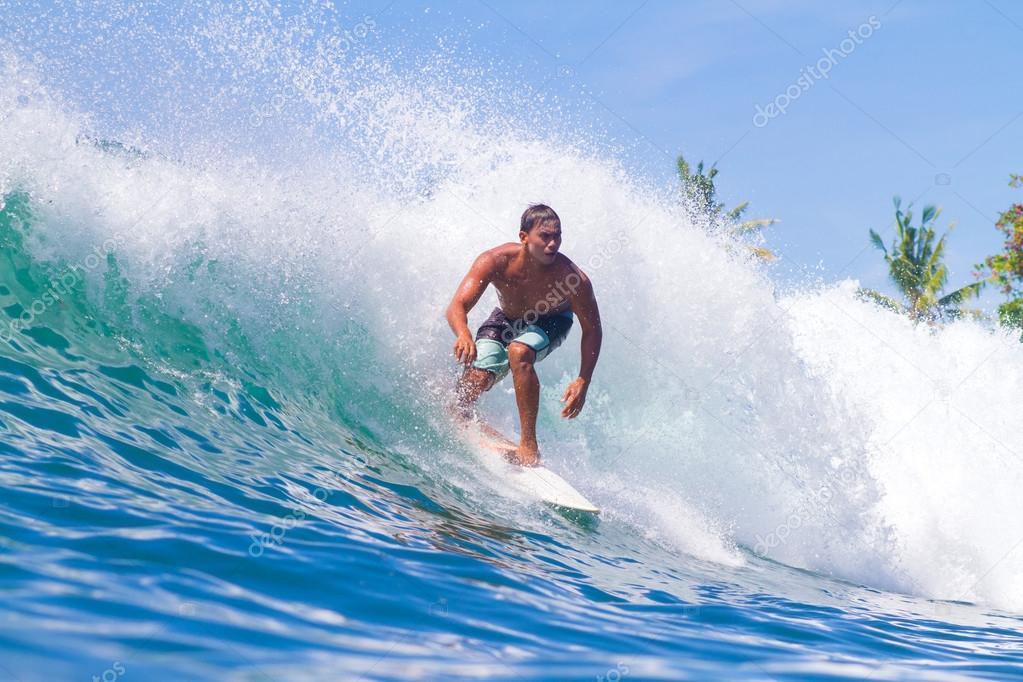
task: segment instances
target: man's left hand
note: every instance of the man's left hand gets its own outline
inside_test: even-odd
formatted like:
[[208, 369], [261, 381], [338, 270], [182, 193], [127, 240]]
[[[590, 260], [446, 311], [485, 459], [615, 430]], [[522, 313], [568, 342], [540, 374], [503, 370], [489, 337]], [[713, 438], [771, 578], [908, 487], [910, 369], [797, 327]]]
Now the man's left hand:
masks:
[[569, 384], [561, 401], [566, 404], [561, 413], [562, 416], [570, 419], [576, 417], [581, 411], [584, 405], [588, 388], [588, 381], [579, 376]]

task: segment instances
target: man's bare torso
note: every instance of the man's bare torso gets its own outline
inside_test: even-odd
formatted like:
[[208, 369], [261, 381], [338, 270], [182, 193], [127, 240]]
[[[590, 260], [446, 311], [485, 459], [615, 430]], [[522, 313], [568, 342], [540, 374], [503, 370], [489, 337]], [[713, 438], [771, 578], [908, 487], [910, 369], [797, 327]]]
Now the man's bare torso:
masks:
[[496, 259], [497, 273], [491, 281], [497, 290], [500, 307], [510, 319], [522, 319], [529, 311], [544, 315], [558, 313], [569, 309], [571, 297], [578, 285], [579, 277], [576, 267], [569, 258], [559, 253], [554, 262], [548, 267], [527, 272], [525, 259], [516, 257], [521, 254], [522, 246], [517, 243], [507, 243], [487, 251]]

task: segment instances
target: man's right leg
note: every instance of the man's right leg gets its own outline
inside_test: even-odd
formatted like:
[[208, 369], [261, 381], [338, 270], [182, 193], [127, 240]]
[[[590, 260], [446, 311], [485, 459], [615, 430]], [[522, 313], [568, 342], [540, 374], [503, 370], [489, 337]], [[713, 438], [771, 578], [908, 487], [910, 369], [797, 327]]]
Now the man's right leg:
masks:
[[464, 420], [472, 419], [475, 404], [479, 397], [496, 383], [496, 375], [489, 371], [470, 366], [466, 368], [460, 378], [456, 387], [454, 409], [456, 416]]
[[454, 402], [452, 409], [456, 416], [466, 421], [473, 417], [475, 404], [481, 394], [488, 390], [507, 372], [508, 366], [507, 351], [501, 342], [488, 338], [478, 338], [476, 342], [476, 360], [464, 370], [457, 383]]
[[[492, 372], [469, 366], [458, 381], [455, 401], [450, 407], [452, 414], [466, 426], [473, 421], [475, 404], [479, 397], [497, 383], [497, 376]], [[502, 434], [485, 422], [477, 420], [474, 425], [484, 434], [489, 437], [496, 443], [513, 451], [516, 445], [510, 441]]]

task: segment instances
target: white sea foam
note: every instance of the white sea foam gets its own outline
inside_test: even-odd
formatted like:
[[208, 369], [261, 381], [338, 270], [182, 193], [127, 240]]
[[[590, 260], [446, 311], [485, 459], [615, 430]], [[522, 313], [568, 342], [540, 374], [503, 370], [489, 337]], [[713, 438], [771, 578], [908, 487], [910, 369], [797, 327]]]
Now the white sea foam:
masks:
[[790, 325], [798, 352], [812, 374], [824, 378], [832, 395], [867, 418], [869, 428], [867, 467], [883, 493], [873, 513], [890, 528], [891, 555], [878, 562], [877, 571], [898, 570], [912, 592], [940, 598], [991, 602], [1015, 609], [1023, 608], [1023, 590], [1017, 578], [1023, 569], [1020, 522], [1023, 517], [1023, 439], [1014, 415], [1023, 390], [1023, 365], [1017, 333], [992, 331], [970, 320], [932, 329], [854, 299], [855, 283], [847, 281], [830, 289], [789, 299]]

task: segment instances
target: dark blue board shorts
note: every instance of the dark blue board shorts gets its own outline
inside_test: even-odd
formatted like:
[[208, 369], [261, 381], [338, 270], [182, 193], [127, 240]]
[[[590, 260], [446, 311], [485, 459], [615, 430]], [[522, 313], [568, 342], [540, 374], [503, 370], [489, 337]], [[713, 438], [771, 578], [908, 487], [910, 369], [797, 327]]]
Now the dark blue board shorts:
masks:
[[507, 345], [513, 341], [525, 344], [536, 352], [536, 362], [542, 360], [563, 342], [573, 323], [572, 313], [570, 309], [544, 316], [537, 317], [532, 323], [527, 323], [524, 319], [510, 320], [498, 306], [479, 328], [476, 335], [477, 358], [473, 367], [494, 373], [498, 382], [509, 372]]

